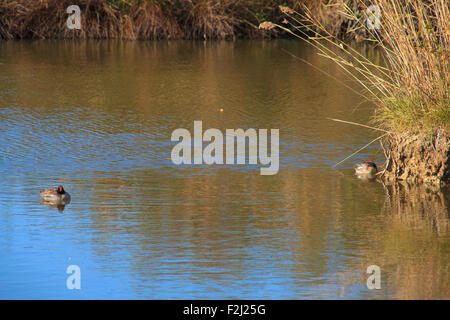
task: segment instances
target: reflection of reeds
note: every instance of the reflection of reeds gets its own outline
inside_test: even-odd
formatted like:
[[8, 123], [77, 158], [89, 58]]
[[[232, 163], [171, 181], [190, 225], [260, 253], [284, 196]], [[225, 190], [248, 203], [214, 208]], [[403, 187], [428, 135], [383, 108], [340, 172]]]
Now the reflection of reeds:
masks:
[[[355, 269], [352, 282], [352, 272], [345, 274], [339, 283], [344, 287], [357, 283], [365, 285], [367, 279], [366, 268], [373, 263], [381, 268], [381, 290], [367, 291], [367, 298], [372, 298], [371, 294], [386, 294], [388, 298], [405, 299], [448, 299], [450, 284], [450, 263], [448, 250], [446, 245], [450, 236], [449, 208], [450, 204], [449, 190], [441, 189], [434, 186], [412, 185], [404, 183], [384, 185], [385, 194], [384, 203], [379, 205], [379, 214], [370, 215], [367, 207], [363, 208], [365, 214], [353, 216], [347, 223], [365, 235], [358, 240], [364, 245], [359, 245], [360, 260], [355, 262]], [[346, 215], [352, 212], [361, 211], [354, 204], [360, 204], [362, 199], [371, 197], [381, 200], [384, 196], [374, 197], [374, 192], [367, 194], [364, 192], [346, 208]], [[343, 235], [348, 237], [352, 230], [347, 227]]]
[[397, 219], [412, 227], [416, 227], [421, 224], [426, 224], [440, 235], [448, 234], [450, 231], [449, 219], [450, 199], [438, 187], [431, 185], [424, 186], [416, 184], [412, 185], [405, 183], [395, 183], [386, 187], [387, 192], [387, 196], [385, 204], [385, 210], [392, 215], [392, 219]]
[[448, 256], [448, 252], [445, 248], [444, 244], [450, 233], [449, 212], [450, 200], [448, 190], [441, 190], [433, 186], [411, 185], [404, 183], [399, 183], [386, 186], [386, 199], [383, 213], [387, 222], [390, 226], [390, 230], [386, 231], [382, 242], [376, 245], [382, 246], [392, 259], [384, 261], [385, 265], [395, 265], [386, 282], [391, 284], [396, 283], [398, 288], [393, 296], [400, 299], [421, 299], [450, 298], [448, 289], [450, 285], [450, 266]]

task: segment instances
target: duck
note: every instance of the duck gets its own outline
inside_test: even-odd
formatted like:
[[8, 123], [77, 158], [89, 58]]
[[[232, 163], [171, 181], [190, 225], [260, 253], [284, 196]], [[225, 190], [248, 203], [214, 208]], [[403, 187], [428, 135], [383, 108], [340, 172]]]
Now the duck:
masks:
[[378, 171], [377, 167], [374, 161], [369, 160], [363, 163], [353, 165], [355, 170], [355, 174], [359, 179], [366, 180], [374, 180]]
[[67, 204], [69, 203], [71, 198], [69, 193], [68, 193], [64, 190], [63, 186], [60, 185], [56, 188], [48, 188], [40, 192], [40, 196], [47, 202], [57, 204]]

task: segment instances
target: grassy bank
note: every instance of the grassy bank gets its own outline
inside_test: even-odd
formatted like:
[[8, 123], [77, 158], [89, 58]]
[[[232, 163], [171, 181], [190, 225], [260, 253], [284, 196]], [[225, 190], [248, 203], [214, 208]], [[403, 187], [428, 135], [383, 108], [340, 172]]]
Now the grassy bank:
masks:
[[171, 0], [167, 1], [159, 0], [80, 0], [75, 2], [81, 8], [81, 30], [70, 30], [65, 26], [68, 15], [65, 8], [75, 3], [69, 0], [5, 0], [0, 3], [0, 38], [7, 39], [42, 38], [108, 38], [133, 39], [223, 39], [252, 38], [274, 36], [280, 36], [282, 32], [265, 32], [258, 29], [259, 23], [266, 20], [279, 21], [282, 15], [278, 7], [282, 3], [297, 8], [301, 1], [289, 0], [285, 1], [265, 0], [252, 1], [248, 0]]
[[[142, 39], [146, 40], [159, 39], [224, 39], [231, 40], [239, 38], [269, 38], [290, 36], [283, 30], [263, 30], [258, 28], [260, 23], [266, 21], [280, 23], [285, 19], [279, 7], [280, 5], [287, 6], [295, 10], [302, 11], [305, 4], [315, 14], [331, 33], [341, 38], [361, 37], [360, 30], [354, 29], [354, 22], [339, 13], [346, 4], [361, 14], [357, 0], [192, 0], [79, 0], [75, 2], [68, 0], [2, 0], [0, 4], [0, 39], [51, 38], [61, 38]], [[70, 30], [65, 26], [68, 15], [65, 8], [75, 3], [81, 8], [81, 30]]]
[[[351, 46], [339, 39], [312, 10], [297, 11], [287, 7], [281, 7], [287, 19], [283, 24], [263, 23], [261, 27], [267, 29], [280, 29], [306, 41], [316, 48], [322, 56], [333, 60], [347, 73], [350, 78], [360, 84], [362, 96], [376, 105], [372, 125], [384, 133], [379, 138], [384, 138], [387, 146], [387, 168], [386, 173], [403, 180], [425, 181], [432, 180], [448, 182], [450, 178], [450, 111], [449, 88], [450, 32], [448, 23], [450, 16], [448, 3], [443, 0], [415, 0], [411, 1], [397, 0], [373, 0], [380, 10], [379, 28], [370, 28], [366, 22], [370, 15], [362, 16], [351, 7], [344, 5], [341, 14], [363, 34], [369, 35], [369, 39], [385, 53], [387, 67], [374, 64]], [[363, 1], [359, 1], [357, 6], [367, 11], [367, 4]], [[291, 27], [297, 27], [293, 32]]]

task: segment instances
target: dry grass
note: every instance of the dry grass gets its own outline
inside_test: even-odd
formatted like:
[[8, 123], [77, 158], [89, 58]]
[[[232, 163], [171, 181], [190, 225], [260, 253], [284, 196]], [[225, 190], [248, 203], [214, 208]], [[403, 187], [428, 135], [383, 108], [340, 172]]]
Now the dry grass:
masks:
[[62, 0], [2, 0], [0, 4], [0, 39], [49, 38], [110, 38], [133, 39], [223, 39], [272, 37], [279, 35], [278, 31], [266, 32], [258, 28], [259, 23], [267, 19], [274, 21], [280, 20], [282, 16], [277, 6], [281, 3], [286, 3], [297, 8], [302, 1], [298, 0], [281, 1], [277, 0], [260, 0], [256, 1], [246, 0], [78, 0], [77, 5], [81, 8], [82, 30], [70, 30], [65, 26], [68, 15], [65, 10], [74, 1]]
[[414, 128], [433, 129], [437, 127], [442, 127], [447, 130], [450, 123], [449, 85], [450, 31], [448, 23], [450, 14], [448, 5], [445, 0], [436, 0], [432, 1], [412, 1], [404, 5], [398, 1], [380, 1], [380, 6], [385, 13], [384, 18], [383, 44], [392, 70], [391, 75], [391, 82], [396, 86], [387, 95], [381, 108], [376, 115], [378, 122], [408, 128]]
[[0, 39], [47, 38], [85, 38], [89, 37], [94, 38], [106, 38], [116, 34], [124, 33], [119, 24], [119, 19], [116, 15], [113, 9], [102, 1], [96, 0], [89, 0], [81, 1], [82, 13], [81, 18], [82, 30], [69, 30], [66, 26], [66, 22], [68, 15], [65, 10], [74, 1], [66, 0], [49, 0], [45, 1], [21, 0], [5, 0], [0, 5]]
[[145, 2], [138, 3], [130, 7], [128, 15], [125, 15], [132, 30], [133, 38], [142, 39], [175, 39], [180, 38], [182, 32], [176, 20], [172, 15], [167, 13], [161, 5], [155, 1], [143, 1]]
[[[374, 64], [356, 50], [342, 41], [323, 24], [321, 17], [317, 17], [308, 7], [302, 13], [281, 7], [289, 22], [283, 25], [277, 24], [272, 25], [307, 41], [318, 50], [319, 54], [336, 62], [350, 77], [358, 82], [364, 89], [363, 96], [378, 105], [374, 119], [377, 125], [392, 132], [431, 133], [441, 130], [448, 133], [450, 123], [449, 88], [449, 60], [450, 34], [448, 22], [450, 9], [444, 0], [413, 1], [391, 0], [374, 0], [381, 10], [381, 29], [368, 29], [365, 23], [367, 18], [355, 12], [353, 8], [343, 4], [343, 15], [367, 34], [372, 41], [384, 51], [388, 66], [387, 68]], [[358, 8], [368, 8], [363, 1], [359, 1]]]
[[202, 0], [195, 2], [190, 1], [185, 3], [185, 11], [187, 14], [185, 21], [185, 34], [187, 39], [218, 39], [235, 38], [235, 34], [234, 30], [242, 23], [241, 18], [234, 14], [232, 15], [233, 7], [238, 7], [241, 1], [237, 0], [237, 4], [233, 4], [233, 1], [224, 1], [220, 4], [206, 0]]

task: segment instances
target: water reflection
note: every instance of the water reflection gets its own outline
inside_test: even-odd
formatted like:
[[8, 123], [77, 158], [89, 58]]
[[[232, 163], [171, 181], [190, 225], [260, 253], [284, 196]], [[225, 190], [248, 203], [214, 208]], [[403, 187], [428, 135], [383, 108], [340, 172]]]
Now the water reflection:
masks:
[[47, 206], [51, 208], [56, 208], [61, 214], [65, 208], [67, 204], [56, 203], [49, 201], [42, 199], [41, 198], [40, 203]]
[[413, 228], [417, 228], [422, 223], [427, 225], [426, 227], [436, 232], [438, 236], [442, 236], [449, 232], [449, 221], [450, 213], [449, 209], [450, 193], [449, 187], [440, 188], [434, 185], [411, 185], [405, 182], [398, 183], [386, 186], [387, 195], [384, 210], [389, 213], [393, 218], [397, 219], [406, 226]]
[[[0, 42], [0, 235], [0, 297], [5, 298], [286, 298], [447, 298], [450, 291], [449, 270], [448, 191], [433, 193], [358, 181], [349, 161], [337, 170], [330, 167], [376, 137], [375, 133], [325, 119], [329, 117], [365, 123], [369, 118], [373, 108], [343, 87], [279, 50], [285, 48], [338, 77], [344, 77], [338, 68], [297, 41], [180, 42], [48, 41]], [[251, 128], [280, 128], [280, 170], [276, 176], [260, 176], [259, 167], [250, 165], [176, 166], [170, 162], [171, 132], [178, 127], [192, 131], [193, 120], [203, 120], [204, 129]], [[57, 214], [54, 208], [39, 203], [39, 186], [64, 184], [73, 200]], [[75, 292], [64, 288], [68, 264], [78, 264], [84, 276], [81, 291]], [[382, 290], [368, 290], [366, 268], [372, 264], [381, 266]], [[369, 158], [380, 164], [384, 161], [382, 152], [375, 145], [357, 156], [356, 162]]]
[[[384, 259], [386, 264], [396, 266], [389, 276], [388, 281], [396, 284], [397, 289], [392, 296], [398, 299], [431, 299], [450, 298], [450, 268], [449, 249], [450, 187], [440, 189], [432, 186], [416, 185], [409, 185], [405, 182], [386, 186], [386, 199], [382, 209], [389, 227], [384, 230], [382, 239], [378, 239], [376, 245], [390, 260]], [[375, 252], [369, 252], [369, 256]]]

